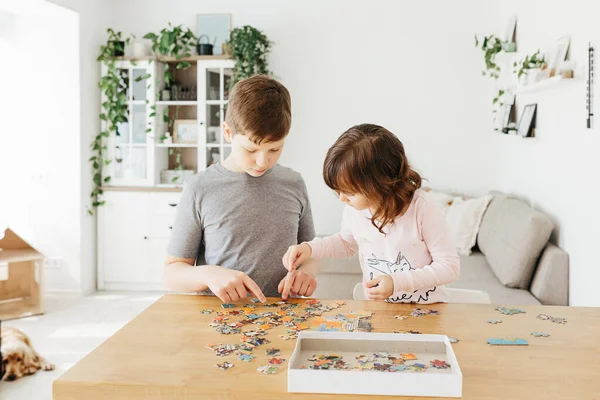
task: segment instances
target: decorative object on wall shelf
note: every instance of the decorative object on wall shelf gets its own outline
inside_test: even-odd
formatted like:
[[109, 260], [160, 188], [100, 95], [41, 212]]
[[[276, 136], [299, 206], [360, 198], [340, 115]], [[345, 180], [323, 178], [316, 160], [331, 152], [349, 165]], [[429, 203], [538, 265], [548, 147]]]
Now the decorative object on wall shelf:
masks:
[[524, 76], [523, 85], [533, 84], [541, 78], [541, 72], [545, 65], [544, 57], [540, 53], [539, 48], [536, 52], [530, 55], [526, 55], [524, 59], [513, 64], [513, 71], [517, 76], [520, 81]]
[[536, 82], [532, 84], [519, 86], [517, 89], [517, 94], [530, 93], [544, 90], [553, 88], [564, 85], [569, 82], [574, 82], [577, 80], [572, 78], [566, 79], [560, 76], [556, 76], [551, 78], [541, 80]]
[[231, 31], [230, 39], [228, 43], [231, 48], [232, 57], [235, 61], [234, 73], [230, 83], [231, 88], [238, 81], [252, 76], [258, 74], [269, 74], [267, 56], [273, 43], [259, 30], [251, 26], [246, 25], [241, 28], [236, 28]]
[[[198, 38], [198, 55], [219, 55], [223, 54], [223, 44], [229, 39], [231, 30], [231, 14], [198, 14], [197, 17], [196, 34]], [[200, 40], [203, 36], [206, 37], [206, 43], [200, 43]], [[210, 48], [210, 52], [206, 53], [203, 51], [208, 51]]]
[[213, 55], [213, 50], [214, 44], [210, 43], [209, 42], [209, 37], [206, 35], [202, 35], [198, 37], [197, 50], [198, 55]]
[[510, 129], [510, 125], [513, 114], [515, 99], [515, 94], [512, 92], [507, 92], [504, 97], [504, 103], [502, 109], [502, 132], [507, 133]]
[[517, 135], [524, 137], [534, 137], [535, 131], [535, 123], [537, 107], [537, 104], [529, 104], [524, 107], [521, 117], [517, 126]]
[[564, 36], [558, 39], [554, 47], [550, 53], [548, 61], [548, 77], [553, 77], [557, 75], [557, 71], [560, 67], [562, 63], [566, 60], [568, 52], [570, 41], [570, 36]]
[[595, 57], [594, 48], [590, 41], [588, 44], [588, 72], [586, 100], [587, 119], [586, 122], [587, 129], [592, 129], [593, 125], [593, 89], [595, 66]]
[[197, 143], [198, 139], [198, 131], [199, 127], [196, 120], [175, 120], [174, 124], [173, 135], [173, 143], [179, 144], [192, 143]]
[[517, 16], [513, 15], [510, 19], [508, 23], [503, 46], [504, 51], [508, 53], [512, 52], [516, 52], [517, 48], [516, 47], [516, 28]]

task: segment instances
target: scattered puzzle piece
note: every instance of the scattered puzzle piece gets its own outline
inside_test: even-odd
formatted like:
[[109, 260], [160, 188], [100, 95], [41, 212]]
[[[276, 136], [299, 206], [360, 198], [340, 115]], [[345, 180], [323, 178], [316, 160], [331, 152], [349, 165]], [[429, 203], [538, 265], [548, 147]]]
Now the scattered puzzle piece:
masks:
[[280, 349], [272, 348], [265, 350], [267, 356], [279, 356], [280, 354]]
[[216, 365], [218, 368], [222, 370], [226, 370], [230, 368], [234, 367], [234, 364], [228, 363], [230, 362], [225, 361], [225, 362], [221, 364], [217, 363]]
[[413, 310], [410, 315], [414, 317], [419, 317], [427, 315], [439, 315], [439, 311], [436, 310], [426, 309], [417, 308]]
[[210, 309], [204, 309], [206, 310], [201, 310], [201, 313], [205, 315], [208, 314], [210, 314], [215, 311]]
[[490, 338], [492, 339], [487, 339], [487, 343], [491, 345], [528, 345], [528, 342], [524, 339], [515, 338], [513, 339], [504, 339]]
[[249, 354], [241, 353], [240, 355], [239, 353], [238, 359], [245, 362], [249, 362], [256, 357]]
[[220, 306], [222, 306], [222, 308], [226, 309], [235, 307], [235, 304], [231, 303], [224, 303]]
[[493, 324], [498, 324], [503, 322], [502, 320], [498, 319], [491, 319], [486, 321], [488, 322], [486, 323]]
[[448, 338], [451, 344], [452, 343], [458, 343], [459, 341], [459, 339], [452, 337], [448, 337]]
[[273, 365], [264, 365], [266, 366], [261, 366], [257, 368], [257, 371], [261, 372], [265, 374], [275, 374], [278, 370], [277, 366]]
[[531, 332], [531, 336], [532, 335], [535, 337], [549, 337], [550, 335], [550, 334], [543, 332]]
[[275, 358], [275, 357], [268, 360], [268, 363], [274, 365], [278, 365], [282, 364], [285, 360], [286, 359], [280, 358]]
[[554, 317], [544, 314], [539, 314], [537, 317], [538, 319], [543, 320], [549, 320], [554, 323], [560, 324], [564, 324], [568, 321], [564, 318], [558, 317]]
[[513, 315], [523, 313], [525, 313], [525, 311], [521, 309], [517, 308], [509, 308], [502, 306], [498, 306], [494, 309], [505, 315]]
[[408, 316], [400, 315], [395, 315], [394, 318], [395, 319], [401, 320], [400, 321], [408, 318]]

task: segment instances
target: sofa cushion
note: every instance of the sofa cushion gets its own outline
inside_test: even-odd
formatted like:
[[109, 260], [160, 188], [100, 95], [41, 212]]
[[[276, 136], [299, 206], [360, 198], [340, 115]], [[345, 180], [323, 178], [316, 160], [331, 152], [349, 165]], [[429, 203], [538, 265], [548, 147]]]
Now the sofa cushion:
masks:
[[492, 304], [541, 304], [529, 291], [520, 289], [509, 288], [503, 285], [496, 277], [490, 268], [485, 256], [479, 252], [474, 252], [469, 256], [462, 256], [460, 278], [447, 286], [453, 288], [482, 290], [489, 294]]
[[555, 245], [549, 243], [544, 250], [537, 267], [531, 285], [530, 290], [544, 305], [554, 305], [567, 306], [569, 303], [568, 294], [569, 296], [569, 258], [567, 253]]
[[553, 229], [553, 224], [548, 217], [531, 207], [523, 201], [498, 193], [494, 193], [494, 197], [490, 203], [483, 217], [478, 236], [477, 242], [480, 250], [485, 256], [492, 270], [501, 283], [509, 287], [525, 289], [529, 288], [537, 260], [542, 250], [547, 243]]
[[446, 214], [446, 222], [454, 241], [458, 254], [462, 256], [471, 254], [472, 249], [475, 245], [481, 222], [486, 209], [493, 196], [486, 195], [481, 197], [464, 200], [458, 197], [450, 205]]

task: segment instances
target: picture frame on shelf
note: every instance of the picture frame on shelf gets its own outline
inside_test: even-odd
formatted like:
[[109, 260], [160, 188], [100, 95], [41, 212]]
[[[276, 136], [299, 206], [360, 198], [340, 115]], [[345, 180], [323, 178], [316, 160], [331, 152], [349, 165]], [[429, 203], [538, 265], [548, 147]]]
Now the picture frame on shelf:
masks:
[[173, 133], [172, 137], [174, 144], [196, 144], [198, 141], [199, 128], [197, 120], [174, 120]]
[[231, 29], [231, 14], [197, 14], [196, 25], [196, 36], [199, 38], [203, 36], [208, 37], [208, 43], [213, 45], [212, 50], [213, 55], [223, 55], [223, 44], [229, 40]]
[[561, 63], [566, 60], [570, 44], [570, 36], [566, 35], [557, 40], [554, 46], [549, 53], [547, 64], [548, 64], [548, 77], [552, 77], [557, 75], [557, 71]]
[[509, 20], [506, 30], [504, 40], [508, 43], [515, 43], [516, 41], [516, 29], [517, 15], [513, 15]]
[[535, 122], [537, 109], [537, 104], [528, 104], [524, 106], [523, 111], [518, 123], [517, 128], [517, 134], [522, 137], [534, 137]]
[[503, 98], [502, 117], [502, 131], [505, 132], [507, 128], [511, 121], [512, 116], [515, 102], [515, 94], [512, 90], [508, 89], [505, 93]]

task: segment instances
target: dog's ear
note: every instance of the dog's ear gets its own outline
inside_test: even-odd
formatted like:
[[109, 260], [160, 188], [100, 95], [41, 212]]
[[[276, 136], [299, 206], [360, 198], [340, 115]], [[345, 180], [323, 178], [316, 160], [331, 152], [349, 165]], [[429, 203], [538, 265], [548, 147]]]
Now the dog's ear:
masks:
[[25, 368], [35, 368], [36, 370], [40, 368], [40, 365], [39, 358], [36, 352], [29, 346], [26, 346], [23, 352], [23, 357], [22, 362]]

